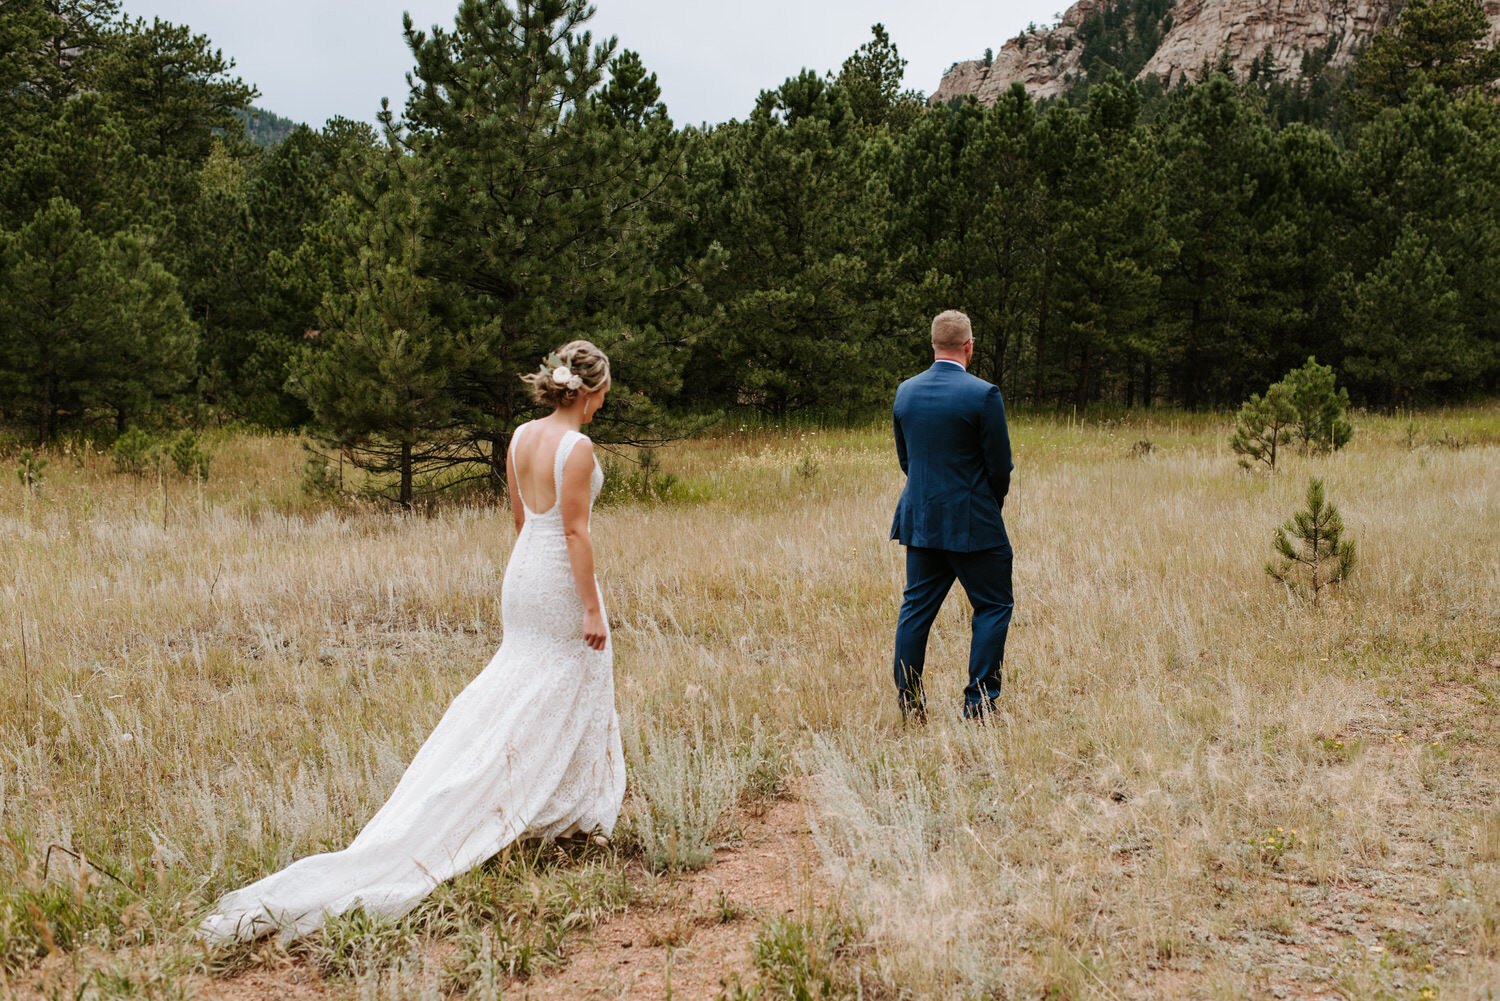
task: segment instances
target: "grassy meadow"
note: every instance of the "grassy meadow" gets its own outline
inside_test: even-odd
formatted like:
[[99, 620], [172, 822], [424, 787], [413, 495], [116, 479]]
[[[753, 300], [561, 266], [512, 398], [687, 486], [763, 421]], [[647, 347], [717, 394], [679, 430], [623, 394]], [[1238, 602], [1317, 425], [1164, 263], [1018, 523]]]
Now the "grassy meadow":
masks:
[[[1015, 550], [1016, 605], [998, 725], [975, 727], [956, 718], [968, 643], [966, 604], [957, 588], [935, 626], [928, 664], [931, 723], [903, 729], [890, 682], [889, 651], [903, 577], [902, 549], [886, 540], [900, 479], [887, 429], [739, 428], [663, 451], [661, 496], [620, 486], [594, 514], [597, 557], [615, 636], [617, 699], [627, 737], [631, 790], [613, 842], [518, 850], [446, 886], [401, 922], [347, 918], [285, 952], [271, 943], [209, 955], [191, 939], [192, 918], [222, 892], [314, 851], [343, 846], [378, 806], [450, 699], [486, 662], [500, 638], [499, 587], [513, 535], [505, 509], [457, 502], [405, 517], [366, 503], [322, 501], [301, 490], [303, 452], [296, 438], [213, 437], [210, 479], [122, 475], [90, 449], [53, 450], [39, 486], [21, 487], [6, 456], [0, 512], [0, 997], [192, 997], [238, 971], [304, 963], [349, 998], [523, 997], [526, 978], [557, 968], [594, 923], [654, 899], [744, 822], [744, 804], [793, 792], [805, 803], [820, 864], [820, 902], [795, 931], [766, 919], [762, 969], [743, 969], [735, 998], [1495, 998], [1500, 980], [1500, 405], [1395, 417], [1357, 416], [1352, 444], [1331, 457], [1286, 456], [1277, 476], [1243, 473], [1228, 450], [1226, 419], [1140, 412], [1100, 418], [1013, 415], [1016, 472], [1006, 514]], [[1273, 529], [1301, 506], [1309, 475], [1322, 476], [1359, 550], [1356, 575], [1310, 604], [1266, 576]]]

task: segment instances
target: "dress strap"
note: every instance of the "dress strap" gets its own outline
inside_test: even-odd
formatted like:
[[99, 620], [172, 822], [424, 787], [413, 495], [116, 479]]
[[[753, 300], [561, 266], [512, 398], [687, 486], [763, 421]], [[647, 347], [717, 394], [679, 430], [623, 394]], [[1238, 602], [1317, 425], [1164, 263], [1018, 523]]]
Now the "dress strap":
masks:
[[574, 446], [581, 440], [587, 440], [585, 435], [579, 432], [569, 430], [564, 433], [559, 442], [554, 462], [554, 478], [555, 494], [560, 504], [563, 490], [562, 485], [564, 468]]

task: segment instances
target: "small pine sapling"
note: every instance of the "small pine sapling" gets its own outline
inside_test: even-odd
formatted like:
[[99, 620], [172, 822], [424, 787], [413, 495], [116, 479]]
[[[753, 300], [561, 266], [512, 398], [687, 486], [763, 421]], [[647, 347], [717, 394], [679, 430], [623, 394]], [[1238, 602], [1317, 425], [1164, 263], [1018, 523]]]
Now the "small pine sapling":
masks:
[[1309, 594], [1315, 605], [1321, 590], [1328, 585], [1345, 580], [1354, 572], [1356, 560], [1354, 542], [1343, 538], [1344, 526], [1336, 506], [1326, 501], [1323, 481], [1318, 478], [1310, 478], [1306, 496], [1307, 509], [1294, 513], [1293, 518], [1277, 529], [1272, 541], [1279, 557], [1265, 566], [1267, 574], [1292, 590], [1302, 589]]
[[16, 471], [19, 482], [29, 491], [37, 487], [41, 482], [45, 468], [49, 463], [48, 459], [36, 456], [32, 449], [25, 449], [20, 454], [18, 467]]
[[160, 443], [148, 432], [140, 428], [130, 428], [118, 437], [110, 449], [115, 471], [140, 476], [159, 469], [162, 458]]
[[202, 480], [208, 479], [211, 462], [211, 455], [201, 447], [195, 433], [190, 430], [184, 430], [170, 445], [168, 453], [179, 473]]
[[1254, 393], [1238, 412], [1236, 419], [1236, 428], [1230, 442], [1231, 449], [1240, 456], [1239, 464], [1246, 469], [1256, 469], [1262, 462], [1268, 471], [1274, 472], [1280, 446], [1292, 441], [1292, 429], [1297, 417], [1290, 388], [1284, 382], [1270, 385], [1264, 397]]

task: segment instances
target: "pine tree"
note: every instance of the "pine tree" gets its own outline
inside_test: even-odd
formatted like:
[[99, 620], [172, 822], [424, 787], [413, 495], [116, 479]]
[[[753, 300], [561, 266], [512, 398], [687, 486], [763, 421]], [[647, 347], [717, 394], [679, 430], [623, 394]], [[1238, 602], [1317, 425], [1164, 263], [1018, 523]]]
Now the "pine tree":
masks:
[[1283, 381], [1288, 389], [1295, 418], [1291, 428], [1291, 440], [1299, 442], [1304, 451], [1332, 451], [1342, 448], [1352, 437], [1352, 426], [1342, 417], [1349, 404], [1347, 389], [1336, 388], [1336, 376], [1332, 366], [1319, 366], [1314, 357], [1309, 357], [1305, 365], [1288, 373]]
[[1170, 335], [1167, 350], [1176, 397], [1190, 408], [1243, 397], [1245, 389], [1275, 375], [1261, 366], [1274, 354], [1268, 321], [1281, 313], [1276, 272], [1265, 265], [1280, 255], [1280, 244], [1289, 234], [1286, 226], [1277, 224], [1273, 194], [1280, 185], [1280, 164], [1274, 136], [1259, 106], [1224, 76], [1214, 75], [1204, 83], [1173, 92], [1167, 107], [1161, 142], [1165, 161], [1162, 180], [1167, 190], [1169, 235], [1179, 248], [1175, 260], [1163, 275], [1160, 316]]
[[111, 311], [108, 340], [94, 349], [110, 355], [110, 362], [89, 391], [98, 404], [114, 414], [114, 432], [122, 432], [129, 422], [162, 403], [178, 400], [190, 388], [200, 330], [190, 319], [175, 277], [151, 254], [151, 236], [137, 232], [120, 233], [105, 245], [107, 276], [112, 285], [109, 295]]
[[1264, 397], [1253, 393], [1236, 414], [1236, 428], [1230, 440], [1230, 448], [1241, 457], [1238, 463], [1247, 470], [1257, 468], [1257, 463], [1263, 463], [1268, 471], [1275, 472], [1281, 446], [1292, 440], [1292, 430], [1297, 418], [1290, 387], [1282, 381], [1269, 387]]
[[883, 169], [889, 194], [880, 200], [887, 264], [878, 284], [889, 300], [886, 311], [904, 322], [906, 333], [887, 350], [898, 375], [908, 375], [931, 357], [923, 331], [940, 305], [963, 309], [972, 318], [977, 333], [973, 371], [1000, 386], [1011, 400], [1024, 377], [1044, 378], [1033, 364], [1022, 365], [1022, 350], [1030, 348], [1029, 362], [1039, 353], [1049, 304], [1046, 287], [1055, 246], [1048, 229], [1047, 187], [1042, 168], [1037, 108], [1018, 84], [987, 110], [973, 101], [931, 111], [895, 140]]
[[1406, 228], [1390, 256], [1351, 289], [1351, 321], [1346, 340], [1346, 370], [1374, 400], [1388, 407], [1412, 404], [1450, 386], [1467, 382], [1482, 367], [1482, 355], [1458, 317], [1459, 297], [1444, 262], [1425, 236]]
[[284, 389], [291, 360], [304, 342], [306, 331], [320, 328], [318, 312], [346, 250], [334, 236], [333, 208], [338, 196], [361, 186], [361, 175], [379, 163], [375, 133], [367, 124], [332, 120], [323, 135], [300, 126], [273, 149], [247, 156], [243, 148], [219, 142], [194, 176], [196, 183], [191, 201], [179, 206], [172, 239], [186, 294], [203, 328], [201, 391], [205, 401], [263, 427], [288, 428], [302, 425], [309, 417], [304, 401]]
[[1335, 388], [1336, 376], [1331, 366], [1321, 366], [1310, 356], [1305, 365], [1288, 373], [1284, 378], [1269, 386], [1264, 397], [1253, 393], [1237, 414], [1235, 431], [1230, 442], [1232, 450], [1241, 456], [1240, 464], [1249, 470], [1262, 462], [1270, 472], [1275, 470], [1281, 445], [1296, 442], [1306, 451], [1331, 451], [1345, 446], [1352, 435], [1352, 426], [1342, 418], [1349, 401], [1347, 391]]
[[442, 300], [435, 282], [421, 274], [426, 243], [422, 235], [425, 219], [421, 163], [395, 154], [384, 165], [371, 210], [361, 210], [352, 196], [340, 196], [337, 209], [344, 264], [320, 312], [321, 326], [293, 362], [288, 388], [307, 402], [316, 433], [326, 446], [345, 451], [358, 467], [381, 475], [396, 474], [396, 499], [404, 508], [412, 505], [418, 476], [472, 460], [464, 441], [465, 414], [459, 380], [482, 367], [496, 343], [476, 340], [471, 329], [443, 325], [433, 306]]
[[1375, 404], [1390, 407], [1492, 387], [1500, 364], [1500, 214], [1500, 107], [1481, 94], [1455, 100], [1429, 84], [1423, 84], [1400, 106], [1380, 116], [1361, 131], [1352, 162], [1358, 228], [1345, 256], [1348, 275], [1338, 283], [1347, 312], [1341, 365], [1356, 392]]
[[197, 332], [185, 310], [174, 279], [151, 256], [144, 238], [128, 233], [103, 240], [84, 227], [79, 210], [64, 199], [54, 197], [15, 233], [0, 233], [0, 286], [8, 290], [0, 302], [0, 411], [30, 430], [39, 444], [52, 440], [65, 430], [108, 422], [120, 430], [137, 413], [181, 388], [192, 374]]
[[1266, 242], [1260, 270], [1267, 275], [1266, 295], [1268, 308], [1257, 310], [1254, 320], [1266, 331], [1262, 340], [1271, 355], [1271, 372], [1286, 371], [1311, 355], [1332, 359], [1342, 359], [1343, 305], [1336, 291], [1335, 280], [1347, 263], [1356, 229], [1349, 158], [1327, 133], [1295, 122], [1275, 134], [1277, 170], [1267, 192], [1266, 223], [1278, 236]]
[[35, 130], [19, 135], [0, 152], [0, 226], [13, 229], [30, 220], [35, 212], [55, 197], [65, 198], [79, 210], [84, 224], [94, 233], [106, 236], [136, 226], [155, 215], [159, 220], [167, 207], [151, 182], [152, 164], [131, 145], [129, 128], [101, 94], [87, 92], [65, 102]]
[[883, 24], [872, 25], [872, 38], [845, 60], [836, 78], [837, 85], [844, 90], [852, 114], [860, 121], [870, 125], [890, 125], [899, 129], [907, 127], [921, 113], [922, 105], [919, 94], [901, 89], [907, 60], [901, 57]]
[[596, 102], [609, 110], [615, 125], [623, 128], [639, 130], [666, 116], [665, 106], [660, 103], [660, 90], [655, 73], [648, 73], [638, 53], [626, 49], [610, 61], [610, 80], [595, 95]]
[[876, 185], [864, 181], [873, 171], [859, 159], [865, 148], [843, 90], [808, 70], [774, 90], [762, 92], [748, 121], [715, 128], [693, 152], [691, 172], [700, 231], [725, 251], [725, 268], [705, 280], [705, 292], [723, 311], [712, 333], [696, 345], [684, 378], [691, 402], [713, 406], [751, 405], [778, 416], [803, 408], [836, 408], [846, 414], [860, 410], [885, 394], [882, 351], [876, 343], [890, 317], [880, 306], [872, 260], [882, 236], [872, 205]]
[[310, 328], [319, 328], [318, 312], [338, 264], [331, 257], [326, 226], [333, 200], [349, 185], [340, 180], [340, 171], [359, 171], [374, 158], [369, 133], [346, 148], [329, 150], [329, 141], [301, 125], [253, 166], [244, 196], [245, 235], [249, 266], [256, 277], [242, 293], [249, 308], [240, 317], [236, 391], [240, 411], [263, 426], [296, 427], [309, 417], [304, 405], [284, 390], [289, 364]]
[[1153, 321], [1162, 273], [1172, 260], [1175, 248], [1166, 233], [1165, 192], [1149, 181], [1157, 160], [1145, 137], [1134, 135], [1140, 99], [1134, 86], [1115, 73], [1089, 90], [1086, 115], [1057, 105], [1044, 118], [1044, 137], [1059, 137], [1059, 145], [1045, 144], [1041, 152], [1049, 193], [1044, 203], [1055, 240], [1051, 318], [1062, 337], [1059, 354], [1072, 385], [1059, 384], [1058, 400], [1082, 407], [1098, 399], [1108, 381], [1127, 382], [1126, 393], [1133, 393], [1135, 363], [1158, 350], [1160, 329]]
[[8, 126], [23, 131], [77, 95], [92, 88], [99, 55], [106, 45], [105, 35], [120, 6], [118, 0], [7, 0], [0, 8], [0, 98], [0, 136]]
[[98, 85], [130, 125], [134, 147], [152, 158], [171, 158], [196, 167], [208, 156], [216, 132], [238, 138], [243, 135], [243, 114], [260, 92], [240, 79], [229, 75], [235, 64], [212, 46], [207, 36], [193, 34], [190, 28], [156, 18], [149, 24], [142, 19], [124, 21], [113, 28], [98, 69]]
[[614, 392], [622, 401], [633, 398], [633, 379], [648, 369], [661, 383], [670, 383], [690, 333], [640, 328], [644, 303], [657, 302], [662, 290], [687, 281], [696, 262], [661, 260], [654, 206], [671, 200], [681, 172], [670, 138], [671, 123], [635, 62], [616, 64], [618, 87], [599, 91], [615, 48], [613, 37], [597, 44], [585, 26], [594, 9], [583, 0], [463, 0], [452, 29], [415, 30], [408, 16], [405, 33], [416, 64], [404, 115], [403, 147], [418, 156], [427, 171], [422, 276], [438, 282], [434, 307], [442, 324], [487, 342], [493, 350], [480, 369], [453, 375], [462, 390], [469, 449], [476, 456], [487, 451], [494, 481], [501, 482], [508, 432], [534, 407], [517, 378], [560, 342], [581, 337], [593, 340], [611, 356], [630, 355], [632, 364], [620, 364]]
[[1344, 525], [1337, 508], [1326, 501], [1323, 480], [1311, 477], [1306, 494], [1306, 509], [1298, 512], [1275, 532], [1272, 542], [1279, 558], [1267, 563], [1265, 570], [1269, 576], [1293, 590], [1304, 590], [1316, 605], [1321, 590], [1329, 585], [1348, 579], [1354, 571], [1356, 563], [1354, 542], [1343, 537]]
[[1490, 33], [1490, 23], [1481, 0], [1408, 0], [1395, 23], [1374, 36], [1353, 69], [1355, 111], [1363, 118], [1373, 118], [1383, 109], [1404, 103], [1423, 84], [1433, 85], [1451, 96], [1490, 84], [1500, 77], [1500, 49], [1483, 49], [1480, 44]]

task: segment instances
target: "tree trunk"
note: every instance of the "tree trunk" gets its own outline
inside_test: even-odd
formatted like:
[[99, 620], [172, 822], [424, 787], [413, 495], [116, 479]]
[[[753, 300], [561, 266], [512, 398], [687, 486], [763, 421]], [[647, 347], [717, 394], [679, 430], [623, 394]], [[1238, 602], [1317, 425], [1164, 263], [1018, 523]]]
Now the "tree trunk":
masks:
[[1036, 341], [1036, 361], [1033, 400], [1033, 405], [1040, 405], [1043, 398], [1044, 380], [1044, 361], [1047, 338], [1047, 325], [1049, 318], [1049, 301], [1050, 267], [1044, 266], [1042, 277], [1042, 285], [1039, 298]]
[[400, 502], [403, 508], [410, 510], [413, 491], [412, 486], [412, 446], [408, 443], [403, 443], [401, 447], [401, 461]]
[[1204, 262], [1200, 259], [1197, 268], [1197, 293], [1192, 301], [1191, 316], [1187, 347], [1187, 392], [1185, 402], [1188, 410], [1196, 410], [1199, 403], [1199, 347], [1201, 339], [1201, 331], [1203, 307], [1202, 290], [1206, 278]]
[[505, 458], [508, 451], [509, 435], [497, 434], [490, 437], [491, 451], [489, 461], [492, 488], [503, 493], [505, 488], [506, 477]]
[[1089, 344], [1085, 342], [1081, 348], [1080, 367], [1079, 377], [1076, 385], [1075, 398], [1076, 405], [1080, 408], [1086, 408], [1088, 401], [1089, 385], [1091, 373], [1091, 353]]
[[38, 444], [44, 444], [56, 439], [58, 432], [58, 404], [57, 399], [59, 394], [56, 388], [56, 380], [48, 378], [43, 393], [43, 420], [39, 429], [41, 433]]

